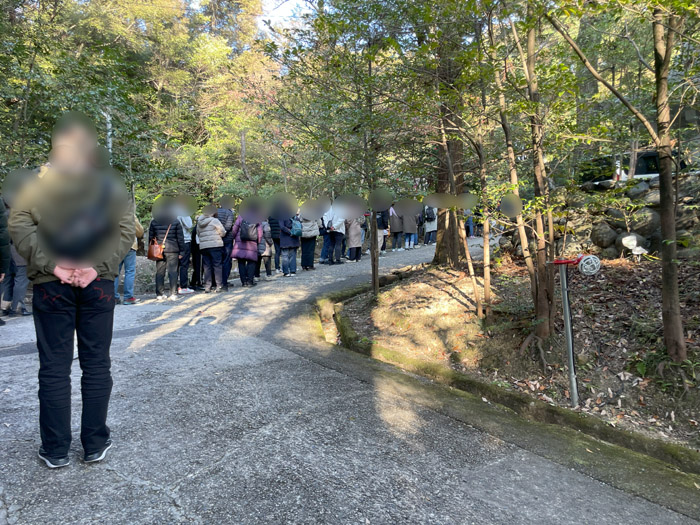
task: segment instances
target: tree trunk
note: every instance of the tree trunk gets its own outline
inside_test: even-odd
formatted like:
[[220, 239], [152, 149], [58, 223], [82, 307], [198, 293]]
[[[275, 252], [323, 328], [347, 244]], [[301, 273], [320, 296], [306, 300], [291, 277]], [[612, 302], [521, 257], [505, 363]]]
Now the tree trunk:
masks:
[[[447, 264], [455, 269], [459, 266], [461, 257], [466, 256], [462, 239], [465, 235], [455, 210], [440, 209], [438, 213], [438, 227], [436, 243], [436, 249], [433, 262], [439, 264]], [[447, 141], [444, 119], [441, 119], [441, 145], [444, 157], [446, 180], [444, 176], [438, 179], [438, 191], [455, 195], [457, 190], [457, 185], [452, 156], [451, 141]]]
[[676, 363], [687, 359], [687, 353], [680, 309], [675, 219], [675, 197], [673, 175], [673, 164], [670, 131], [670, 114], [668, 84], [668, 78], [675, 39], [675, 30], [679, 20], [673, 15], [667, 18], [661, 8], [655, 8], [653, 16], [654, 59], [656, 86], [656, 99], [659, 166], [661, 232], [663, 240], [661, 245], [662, 273], [662, 314], [664, 330], [664, 342], [669, 355]]
[[[542, 131], [540, 101], [535, 67], [536, 63], [536, 31], [532, 5], [528, 3], [527, 53], [525, 63], [529, 99], [533, 104], [532, 112], [530, 116], [531, 138], [535, 184], [535, 197], [538, 201], [535, 210], [536, 258], [537, 289], [535, 307], [537, 324], [536, 329], [536, 335], [542, 338], [546, 338], [550, 336], [553, 320], [551, 315], [553, 300], [553, 271], [547, 264], [547, 242], [543, 214], [540, 206], [546, 206], [546, 198], [547, 190], [545, 181], [544, 162], [544, 157], [542, 145], [543, 136]], [[548, 213], [549, 231], [550, 239], [553, 235], [551, 213]]]
[[[493, 50], [495, 43], [492, 21], [489, 19], [489, 31], [491, 47], [489, 54], [491, 62], [494, 67], [494, 81], [498, 92], [499, 112], [499, 118], [504, 135], [505, 140], [507, 161], [510, 181], [513, 193], [519, 197], [519, 179], [517, 170], [516, 157], [513, 144], [512, 133], [507, 112], [507, 108], [505, 96], [503, 89], [503, 83], [499, 69], [496, 65], [497, 59]], [[516, 217], [516, 226], [531, 285], [531, 292], [534, 302], [536, 298], [537, 280], [534, 265], [530, 251], [522, 213], [519, 213]], [[507, 75], [507, 65], [504, 61], [503, 76]]]

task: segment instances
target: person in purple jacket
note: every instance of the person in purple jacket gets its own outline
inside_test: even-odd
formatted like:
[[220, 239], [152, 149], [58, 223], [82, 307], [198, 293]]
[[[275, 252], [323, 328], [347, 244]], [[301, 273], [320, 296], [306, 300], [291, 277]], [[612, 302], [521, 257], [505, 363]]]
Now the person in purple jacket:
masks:
[[234, 241], [231, 257], [237, 259], [240, 278], [243, 287], [255, 286], [254, 278], [258, 257], [258, 245], [261, 241], [263, 236], [262, 224], [246, 214], [242, 212], [235, 221], [231, 231]]

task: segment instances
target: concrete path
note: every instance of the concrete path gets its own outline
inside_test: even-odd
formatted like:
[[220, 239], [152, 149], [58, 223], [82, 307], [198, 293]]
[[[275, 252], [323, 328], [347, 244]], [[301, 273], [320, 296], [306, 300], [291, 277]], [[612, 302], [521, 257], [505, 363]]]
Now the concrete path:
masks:
[[[157, 303], [151, 299], [138, 306], [117, 306], [112, 352], [114, 383], [110, 419], [115, 445], [104, 463], [88, 466], [79, 462], [79, 366], [74, 366], [74, 441], [69, 468], [50, 472], [37, 458], [38, 439], [37, 360], [31, 319], [12, 319], [0, 332], [0, 524], [76, 524], [399, 523], [552, 524], [569, 523], [662, 524], [695, 523], [687, 517], [625, 492], [494, 436], [401, 393], [392, 380], [364, 359], [322, 342], [303, 319], [314, 296], [368, 280], [369, 260], [308, 272], [220, 295], [195, 294], [175, 303]], [[390, 254], [381, 260], [382, 271], [432, 259], [432, 248]]]

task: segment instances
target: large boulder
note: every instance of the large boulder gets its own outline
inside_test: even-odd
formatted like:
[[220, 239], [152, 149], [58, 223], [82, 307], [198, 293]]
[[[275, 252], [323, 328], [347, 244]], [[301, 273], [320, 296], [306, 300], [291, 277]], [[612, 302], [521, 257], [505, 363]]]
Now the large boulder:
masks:
[[646, 251], [649, 247], [649, 244], [646, 238], [634, 232], [625, 232], [618, 235], [615, 242], [615, 247], [618, 253], [627, 252], [632, 252], [637, 248], [642, 248]]
[[626, 216], [630, 215], [628, 212], [627, 214], [621, 210], [616, 208], [609, 208], [605, 210], [605, 217], [608, 223], [614, 228], [619, 228], [626, 229], [627, 223]]
[[650, 253], [660, 253], [663, 243], [663, 237], [660, 230], [658, 230], [651, 235], [648, 240], [648, 244], [649, 244], [648, 248]]
[[645, 182], [640, 182], [635, 185], [629, 188], [626, 193], [630, 199], [638, 199], [643, 195], [650, 189], [648, 184]]
[[660, 206], [661, 200], [660, 196], [660, 192], [658, 188], [654, 188], [656, 189], [651, 189], [641, 197], [641, 201], [645, 203], [647, 206], [656, 207]]
[[593, 197], [581, 191], [572, 191], [567, 194], [565, 199], [566, 205], [570, 208], [585, 208], [588, 204], [592, 202]]
[[653, 189], [658, 188], [659, 188], [660, 184], [660, 181], [658, 176], [656, 176], [648, 181], [649, 188]]
[[613, 259], [619, 257], [620, 253], [615, 246], [616, 245], [612, 245], [602, 250], [600, 253], [601, 258], [609, 259]]
[[693, 174], [686, 174], [678, 177], [678, 197], [684, 197], [689, 196], [695, 198], [697, 198], [700, 193], [700, 176]]
[[700, 227], [700, 217], [697, 216], [698, 211], [688, 206], [681, 205], [677, 207], [676, 224], [676, 230], [692, 230]]
[[590, 235], [591, 241], [597, 246], [603, 248], [607, 248], [615, 243], [618, 233], [605, 222], [599, 222], [592, 227]]
[[503, 236], [501, 237], [500, 237], [498, 242], [500, 249], [504, 251], [505, 252], [512, 252], [514, 247], [512, 242], [510, 238], [508, 237]]
[[604, 180], [606, 181], [602, 181], [597, 184], [597, 189], [603, 190], [607, 190], [615, 188], [617, 184], [616, 181], [612, 180]]
[[650, 208], [644, 207], [634, 212], [631, 217], [630, 226], [632, 230], [647, 238], [659, 229], [661, 222], [659, 213]]
[[563, 237], [557, 240], [555, 244], [555, 250], [557, 255], [563, 257], [569, 257], [574, 258], [580, 254], [588, 252], [586, 246], [591, 244], [589, 242], [574, 235], [567, 235], [565, 238]]

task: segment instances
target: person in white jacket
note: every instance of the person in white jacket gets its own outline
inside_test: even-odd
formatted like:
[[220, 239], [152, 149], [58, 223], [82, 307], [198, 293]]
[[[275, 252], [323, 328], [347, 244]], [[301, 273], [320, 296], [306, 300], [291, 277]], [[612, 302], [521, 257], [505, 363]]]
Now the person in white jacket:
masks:
[[330, 246], [328, 256], [328, 264], [342, 264], [342, 245], [345, 234], [345, 218], [341, 214], [340, 208], [331, 206], [329, 210], [324, 214], [323, 219], [330, 236]]

